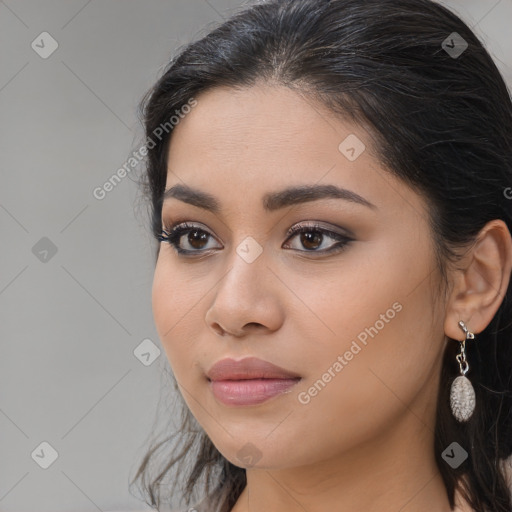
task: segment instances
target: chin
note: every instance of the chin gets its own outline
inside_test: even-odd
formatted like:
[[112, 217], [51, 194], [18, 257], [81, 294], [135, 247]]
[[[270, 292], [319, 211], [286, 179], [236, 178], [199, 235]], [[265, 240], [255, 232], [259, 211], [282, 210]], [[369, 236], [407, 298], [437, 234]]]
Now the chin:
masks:
[[247, 469], [253, 468], [264, 469], [283, 469], [311, 462], [312, 454], [305, 453], [301, 445], [297, 450], [297, 445], [288, 434], [289, 430], [280, 436], [269, 435], [275, 426], [268, 425], [264, 430], [255, 432], [254, 428], [244, 428], [242, 425], [239, 433], [234, 433], [228, 429], [231, 436], [224, 431], [221, 435], [218, 431], [210, 438], [220, 453], [233, 465]]

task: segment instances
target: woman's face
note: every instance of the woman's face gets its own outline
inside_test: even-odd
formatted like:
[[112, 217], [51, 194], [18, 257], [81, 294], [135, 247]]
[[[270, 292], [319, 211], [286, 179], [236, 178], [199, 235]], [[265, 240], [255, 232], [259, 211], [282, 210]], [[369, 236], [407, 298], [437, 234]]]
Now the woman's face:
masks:
[[[373, 139], [364, 129], [338, 117], [287, 88], [259, 85], [243, 90], [216, 88], [197, 97], [197, 105], [174, 127], [168, 157], [167, 190], [179, 185], [212, 197], [219, 210], [213, 211], [210, 200], [192, 204], [191, 195], [170, 194], [163, 204], [162, 223], [170, 228], [186, 221], [188, 230], [173, 239], [187, 254], [178, 254], [168, 242], [162, 242], [155, 271], [152, 296], [155, 325], [187, 405], [220, 452], [236, 466], [274, 468], [302, 466], [344, 455], [361, 446], [395, 446], [433, 433], [440, 361], [445, 344], [442, 300], [435, 301], [439, 280], [425, 202], [419, 195], [384, 169], [372, 151]], [[249, 368], [228, 362], [223, 371], [210, 371], [214, 364], [227, 358], [237, 361], [254, 357], [285, 369], [286, 373], [273, 373], [258, 365]], [[336, 196], [283, 192], [294, 187], [328, 187], [346, 189]], [[309, 227], [301, 234], [286, 235], [290, 227]]]

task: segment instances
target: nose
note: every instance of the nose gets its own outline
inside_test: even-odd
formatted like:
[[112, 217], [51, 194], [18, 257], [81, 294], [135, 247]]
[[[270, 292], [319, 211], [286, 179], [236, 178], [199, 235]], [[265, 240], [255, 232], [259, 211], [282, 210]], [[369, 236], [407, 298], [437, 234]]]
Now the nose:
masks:
[[239, 338], [249, 334], [272, 332], [278, 329], [282, 325], [284, 316], [283, 300], [286, 300], [283, 284], [275, 275], [263, 253], [255, 260], [250, 263], [234, 252], [227, 270], [221, 278], [214, 293], [212, 301], [205, 315], [205, 324], [218, 335], [223, 336], [229, 335]]

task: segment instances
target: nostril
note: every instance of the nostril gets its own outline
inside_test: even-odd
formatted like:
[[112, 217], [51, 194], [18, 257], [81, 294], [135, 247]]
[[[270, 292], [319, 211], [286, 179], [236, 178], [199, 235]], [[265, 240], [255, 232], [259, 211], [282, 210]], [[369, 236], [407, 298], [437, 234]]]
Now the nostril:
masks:
[[259, 329], [259, 328], [263, 327], [263, 325], [259, 323], [253, 322], [249, 322], [251, 323], [246, 324], [246, 327], [250, 327], [254, 326], [254, 327]]

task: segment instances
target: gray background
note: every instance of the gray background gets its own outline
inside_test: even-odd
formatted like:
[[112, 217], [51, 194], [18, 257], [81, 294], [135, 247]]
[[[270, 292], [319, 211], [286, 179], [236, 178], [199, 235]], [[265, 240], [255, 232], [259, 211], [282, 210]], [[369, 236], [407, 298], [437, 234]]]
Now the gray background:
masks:
[[[127, 487], [147, 447], [145, 443], [154, 426], [161, 386], [168, 389], [165, 373], [168, 364], [154, 327], [151, 309], [151, 292], [154, 246], [137, 186], [135, 169], [100, 201], [91, 193], [111, 177], [140, 145], [142, 130], [136, 117], [136, 104], [159, 75], [175, 48], [197, 37], [245, 2], [221, 0], [175, 0], [73, 1], [0, 0], [0, 149], [1, 153], [0, 230], [2, 238], [0, 276], [1, 353], [0, 362], [0, 508], [1, 512], [145, 510], [143, 503], [130, 494]], [[489, 48], [510, 86], [512, 82], [512, 43], [509, 22], [512, 17], [512, 0], [444, 1], [466, 19]], [[57, 51], [43, 59], [30, 45], [45, 30], [58, 42]], [[52, 456], [44, 441], [59, 453], [57, 459], [45, 470], [39, 465]], [[134, 352], [144, 339], [140, 353], [151, 347], [150, 355], [138, 358]], [[50, 41], [38, 44], [48, 50]], [[171, 420], [162, 416], [163, 425]]]

